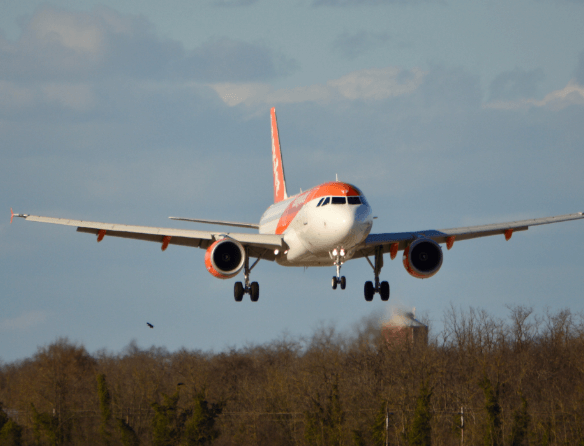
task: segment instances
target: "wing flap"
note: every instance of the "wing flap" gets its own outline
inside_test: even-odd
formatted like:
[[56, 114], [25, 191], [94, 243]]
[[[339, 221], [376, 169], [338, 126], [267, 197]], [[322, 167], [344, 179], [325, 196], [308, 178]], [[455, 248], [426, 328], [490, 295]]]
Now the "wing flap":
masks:
[[[159, 243], [163, 244], [164, 238], [168, 235], [157, 235], [153, 234], [111, 230], [106, 230], [106, 236], [111, 237], [116, 237], [130, 239], [153, 242]], [[191, 238], [180, 236], [170, 236], [169, 244], [183, 246], [201, 248], [206, 249], [212, 243], [212, 239]], [[97, 235], [101, 229], [84, 227], [78, 227], [77, 232], [94, 234]]]

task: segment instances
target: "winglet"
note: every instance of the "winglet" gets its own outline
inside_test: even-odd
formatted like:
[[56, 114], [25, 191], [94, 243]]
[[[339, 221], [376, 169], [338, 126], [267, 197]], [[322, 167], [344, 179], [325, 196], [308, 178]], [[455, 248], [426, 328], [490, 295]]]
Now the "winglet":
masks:
[[29, 214], [18, 214], [14, 213], [12, 208], [10, 209], [11, 213], [10, 223], [12, 224], [13, 220], [14, 217], [18, 217], [25, 218], [25, 219], [29, 217]]
[[271, 125], [272, 147], [273, 174], [274, 178], [274, 204], [288, 198], [286, 187], [284, 171], [277, 122], [275, 108], [271, 108]]

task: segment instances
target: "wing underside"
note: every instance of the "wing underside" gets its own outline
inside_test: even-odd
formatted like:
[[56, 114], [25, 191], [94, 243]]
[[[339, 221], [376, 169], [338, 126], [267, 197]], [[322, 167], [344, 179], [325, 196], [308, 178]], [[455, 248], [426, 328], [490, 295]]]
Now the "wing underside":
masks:
[[508, 239], [514, 232], [527, 230], [530, 226], [534, 226], [581, 219], [584, 219], [584, 212], [576, 213], [544, 218], [524, 220], [512, 222], [456, 228], [437, 230], [425, 230], [413, 232], [386, 233], [370, 234], [364, 242], [362, 247], [357, 250], [353, 258], [365, 257], [374, 254], [376, 246], [381, 246], [383, 254], [389, 252], [396, 243], [398, 247], [398, 251], [404, 250], [413, 240], [420, 238], [429, 238], [440, 244], [445, 243], [450, 246], [454, 242], [495, 235], [505, 235]]
[[173, 228], [139, 226], [94, 222], [19, 214], [14, 214], [15, 217], [20, 217], [31, 221], [77, 227], [77, 232], [95, 234], [100, 242], [105, 237], [117, 237], [159, 243], [165, 250], [168, 245], [186, 246], [206, 249], [216, 240], [226, 236], [235, 239], [248, 249], [250, 257], [260, 257], [264, 260], [275, 260], [274, 250], [284, 248], [284, 243], [281, 236], [268, 234], [225, 233], [227, 232], [188, 230]]

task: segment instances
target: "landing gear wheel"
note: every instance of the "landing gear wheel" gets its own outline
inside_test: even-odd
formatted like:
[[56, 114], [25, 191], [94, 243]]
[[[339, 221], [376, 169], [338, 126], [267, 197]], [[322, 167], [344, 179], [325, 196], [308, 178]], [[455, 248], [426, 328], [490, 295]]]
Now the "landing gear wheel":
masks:
[[380, 291], [379, 289], [380, 296], [382, 301], [388, 301], [388, 300], [390, 296], [390, 287], [387, 281], [383, 281], [380, 285]]
[[346, 285], [346, 281], [345, 276], [342, 276], [340, 279], [340, 284], [341, 290], [345, 290]]
[[258, 282], [252, 282], [250, 286], [250, 298], [252, 302], [257, 302], [259, 298], [259, 286]]
[[373, 300], [373, 295], [374, 297], [375, 290], [371, 281], [366, 281], [368, 282], [365, 282], [364, 290], [364, 294], [365, 300], [369, 302]]
[[337, 289], [337, 285], [338, 281], [336, 276], [333, 276], [332, 281], [332, 289], [335, 290]]
[[236, 302], [241, 302], [244, 294], [244, 290], [243, 286], [241, 282], [236, 282], [234, 286], [234, 297]]

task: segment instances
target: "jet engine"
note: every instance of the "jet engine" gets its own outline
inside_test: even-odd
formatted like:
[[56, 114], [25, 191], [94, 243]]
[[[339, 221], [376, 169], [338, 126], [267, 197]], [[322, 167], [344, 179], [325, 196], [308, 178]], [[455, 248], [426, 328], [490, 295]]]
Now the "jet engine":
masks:
[[430, 239], [420, 238], [411, 243], [404, 251], [403, 258], [403, 264], [408, 273], [414, 277], [422, 279], [431, 277], [439, 271], [442, 265], [443, 259], [443, 255], [442, 250], [439, 244]]
[[227, 279], [236, 276], [243, 267], [245, 260], [245, 248], [237, 241], [230, 238], [224, 238], [216, 241], [210, 245], [205, 254], [205, 265], [208, 271], [214, 276], [221, 279]]

